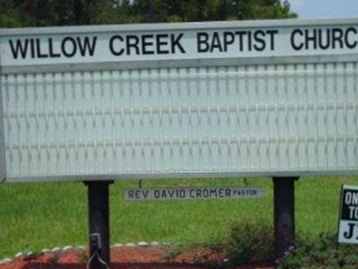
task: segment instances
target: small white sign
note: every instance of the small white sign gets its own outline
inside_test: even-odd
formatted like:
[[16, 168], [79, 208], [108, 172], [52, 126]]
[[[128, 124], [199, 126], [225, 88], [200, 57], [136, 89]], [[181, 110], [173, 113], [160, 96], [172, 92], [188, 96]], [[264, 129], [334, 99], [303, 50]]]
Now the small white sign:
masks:
[[358, 244], [358, 186], [346, 186], [348, 185], [342, 187], [341, 198], [340, 216], [338, 238], [338, 242], [341, 243]]
[[129, 188], [125, 190], [125, 200], [130, 201], [157, 200], [186, 200], [209, 199], [229, 199], [252, 198], [263, 197], [263, 192], [261, 188], [253, 187], [173, 187], [171, 188], [152, 188], [148, 189], [140, 188]]

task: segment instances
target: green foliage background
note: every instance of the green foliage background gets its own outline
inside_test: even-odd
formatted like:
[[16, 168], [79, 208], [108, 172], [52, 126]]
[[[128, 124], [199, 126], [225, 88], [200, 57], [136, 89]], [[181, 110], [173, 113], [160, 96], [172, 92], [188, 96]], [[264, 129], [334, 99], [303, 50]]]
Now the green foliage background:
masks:
[[0, 27], [54, 26], [73, 25], [110, 24], [133, 23], [156, 22], [178, 22], [201, 21], [232, 20], [289, 18], [296, 17], [296, 14], [290, 11], [290, 6], [288, 1], [281, 2], [280, 0], [0, 0]]

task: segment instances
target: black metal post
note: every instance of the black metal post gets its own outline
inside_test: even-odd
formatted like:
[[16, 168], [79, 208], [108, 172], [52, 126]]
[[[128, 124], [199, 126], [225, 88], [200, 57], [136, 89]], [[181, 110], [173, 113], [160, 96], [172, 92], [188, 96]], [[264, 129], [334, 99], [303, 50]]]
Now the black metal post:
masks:
[[276, 258], [280, 258], [284, 256], [284, 254], [289, 248], [289, 247], [295, 243], [295, 208], [294, 187], [294, 183], [299, 177], [273, 177], [274, 191], [274, 218], [275, 240], [275, 252]]
[[109, 186], [113, 181], [89, 181], [84, 184], [86, 184], [88, 189], [88, 197], [89, 219], [89, 251], [90, 255], [89, 266], [90, 269], [107, 269], [110, 265], [110, 243], [109, 220]]

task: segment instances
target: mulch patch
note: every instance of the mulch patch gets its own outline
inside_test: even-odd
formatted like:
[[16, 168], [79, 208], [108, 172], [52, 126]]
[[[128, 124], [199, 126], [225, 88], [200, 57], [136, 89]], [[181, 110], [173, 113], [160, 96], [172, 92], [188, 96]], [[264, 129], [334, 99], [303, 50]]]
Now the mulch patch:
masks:
[[[174, 268], [189, 269], [222, 268], [228, 260], [223, 253], [215, 252], [209, 248], [201, 247], [191, 248], [180, 253], [175, 247], [169, 246], [155, 246], [149, 245], [147, 246], [137, 246], [129, 247], [125, 246], [121, 247], [111, 248], [111, 269], [176, 269]], [[0, 265], [0, 269], [87, 269], [88, 251], [79, 249], [72, 249], [64, 251], [49, 252], [37, 255], [25, 256], [18, 257], [9, 263]], [[244, 267], [236, 267], [242, 269], [272, 269], [272, 267], [266, 266], [248, 266]]]

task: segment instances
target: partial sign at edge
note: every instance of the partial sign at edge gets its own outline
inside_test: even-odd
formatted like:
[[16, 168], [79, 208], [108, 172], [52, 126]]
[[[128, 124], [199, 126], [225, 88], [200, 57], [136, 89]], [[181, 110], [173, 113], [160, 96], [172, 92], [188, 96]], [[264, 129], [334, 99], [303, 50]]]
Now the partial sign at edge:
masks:
[[358, 244], [358, 186], [350, 186], [346, 185], [342, 187], [341, 198], [340, 215], [338, 231], [338, 243]]

